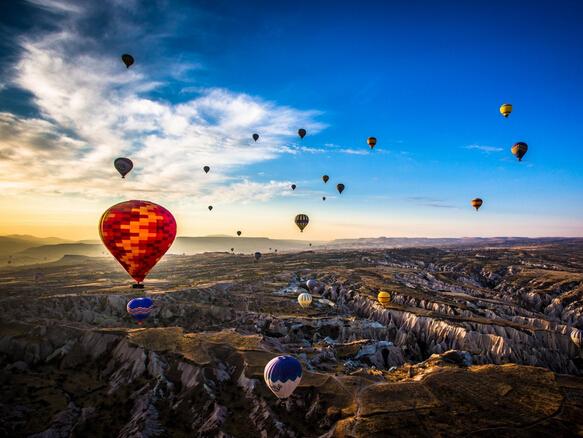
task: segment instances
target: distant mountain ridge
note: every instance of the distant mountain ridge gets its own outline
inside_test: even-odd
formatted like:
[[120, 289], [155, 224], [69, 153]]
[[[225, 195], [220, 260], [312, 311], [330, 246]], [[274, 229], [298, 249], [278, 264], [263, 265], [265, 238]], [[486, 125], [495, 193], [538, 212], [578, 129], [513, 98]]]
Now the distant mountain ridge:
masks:
[[[310, 249], [309, 241], [289, 239], [272, 239], [265, 237], [239, 237], [218, 235], [195, 237], [183, 236], [177, 237], [168, 254], [194, 254], [208, 252], [229, 252], [232, 247], [236, 253], [268, 252], [278, 250], [278, 252], [297, 251], [311, 249], [366, 249], [428, 247], [496, 247], [562, 243], [583, 244], [583, 238], [553, 237], [536, 238], [518, 237], [497, 237], [429, 238], [387, 237], [344, 239], [338, 239], [331, 241], [313, 241]], [[85, 240], [74, 242], [58, 238], [42, 238], [24, 235], [12, 235], [10, 236], [0, 236], [0, 266], [54, 262], [66, 256], [83, 256], [90, 257], [109, 256], [109, 253], [99, 240]]]

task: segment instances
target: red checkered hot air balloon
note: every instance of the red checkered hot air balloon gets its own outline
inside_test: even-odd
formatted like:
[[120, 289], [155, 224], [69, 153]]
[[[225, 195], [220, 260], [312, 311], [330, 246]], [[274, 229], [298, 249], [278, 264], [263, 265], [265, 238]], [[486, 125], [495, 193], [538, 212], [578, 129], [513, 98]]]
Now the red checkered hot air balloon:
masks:
[[109, 208], [101, 217], [99, 228], [101, 239], [111, 253], [137, 283], [139, 285], [150, 271], [167, 251], [175, 239], [177, 227], [173, 215], [163, 207], [148, 201], [132, 200], [117, 204]]

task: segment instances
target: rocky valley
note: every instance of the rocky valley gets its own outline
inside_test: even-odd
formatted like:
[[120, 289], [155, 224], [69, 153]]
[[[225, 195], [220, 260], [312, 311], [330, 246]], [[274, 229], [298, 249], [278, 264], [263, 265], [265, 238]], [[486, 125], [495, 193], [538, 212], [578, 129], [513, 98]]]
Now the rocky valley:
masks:
[[[167, 255], [149, 275], [144, 291], [132, 289], [126, 273], [113, 259], [102, 257], [65, 257], [56, 262], [24, 266], [8, 266], [0, 270], [0, 375], [1, 381], [0, 434], [4, 436], [65, 437], [109, 436], [128, 437], [187, 436], [250, 437], [522, 436], [572, 436], [583, 433], [583, 359], [580, 330], [583, 326], [583, 245], [561, 242], [504, 247], [468, 247], [324, 250], [264, 254], [257, 263], [249, 254], [208, 253], [195, 255]], [[263, 368], [270, 358], [287, 353], [300, 360], [303, 370], [302, 382], [288, 400], [278, 400], [263, 381]], [[140, 326], [127, 315], [126, 302], [144, 293], [156, 303], [152, 315]], [[319, 281], [310, 307], [303, 309], [296, 300], [310, 278]], [[390, 292], [390, 302], [382, 304], [376, 298], [380, 290]]]

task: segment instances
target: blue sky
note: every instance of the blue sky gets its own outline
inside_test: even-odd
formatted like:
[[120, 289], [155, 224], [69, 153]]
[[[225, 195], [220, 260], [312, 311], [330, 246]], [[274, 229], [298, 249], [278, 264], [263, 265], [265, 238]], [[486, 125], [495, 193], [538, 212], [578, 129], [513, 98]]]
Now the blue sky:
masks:
[[[0, 232], [66, 233], [70, 237], [94, 237], [97, 217], [112, 202], [143, 196], [169, 207], [178, 218], [180, 235], [227, 234], [241, 226], [256, 236], [299, 237], [291, 219], [301, 211], [311, 216], [308, 238], [399, 236], [583, 235], [583, 38], [581, 2], [433, 2], [176, 2], [30, 0], [12, 3], [2, 18], [0, 53], [0, 158], [1, 207], [12, 213]], [[121, 187], [109, 163], [122, 154], [137, 162], [132, 179]], [[521, 164], [509, 152], [516, 141], [527, 141], [530, 150]], [[126, 72], [118, 58], [124, 51], [134, 54], [137, 64]], [[510, 118], [503, 119], [497, 110], [504, 101], [515, 105]], [[485, 200], [477, 215], [468, 203], [476, 195]], [[378, 146], [369, 153], [365, 138], [376, 135]], [[348, 186], [340, 197], [332, 187], [339, 181]], [[300, 126], [309, 130], [303, 142], [294, 134]], [[208, 179], [199, 171], [201, 164], [212, 165]], [[256, 145], [249, 138], [256, 130], [262, 137]], [[332, 178], [326, 187], [319, 178], [324, 172]], [[211, 217], [205, 209], [208, 204], [216, 205]], [[292, 194], [288, 188], [292, 181], [299, 186]], [[45, 214], [35, 213], [40, 204]]]

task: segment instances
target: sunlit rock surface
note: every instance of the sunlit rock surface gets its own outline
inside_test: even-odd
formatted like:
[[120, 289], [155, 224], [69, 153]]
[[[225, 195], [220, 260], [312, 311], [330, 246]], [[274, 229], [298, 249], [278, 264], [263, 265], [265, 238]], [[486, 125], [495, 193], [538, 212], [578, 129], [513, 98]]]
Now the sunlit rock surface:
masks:
[[[49, 437], [86, 436], [152, 437], [161, 436], [285, 437], [488, 436], [571, 436], [583, 433], [583, 355], [572, 330], [583, 327], [583, 248], [574, 244], [516, 248], [366, 250], [265, 254], [258, 264], [248, 255], [214, 254], [166, 257], [151, 274], [144, 290], [156, 303], [155, 311], [143, 325], [138, 326], [126, 315], [125, 304], [137, 294], [121, 268], [113, 260], [89, 259], [69, 264], [56, 263], [0, 270], [1, 435]], [[263, 367], [272, 357], [285, 352], [301, 360], [305, 374], [299, 387], [288, 401], [278, 401], [263, 382]], [[295, 300], [312, 277], [321, 284], [310, 309], [302, 309]], [[391, 292], [392, 302], [382, 307], [375, 299], [380, 290]]]

